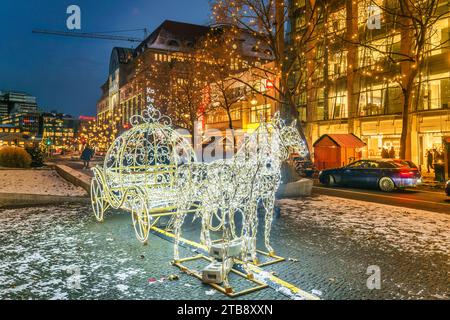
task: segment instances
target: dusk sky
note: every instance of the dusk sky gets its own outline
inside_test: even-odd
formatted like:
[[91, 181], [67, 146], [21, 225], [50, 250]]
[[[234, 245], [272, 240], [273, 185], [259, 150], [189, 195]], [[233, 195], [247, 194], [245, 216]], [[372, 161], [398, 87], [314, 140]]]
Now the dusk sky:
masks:
[[[69, 5], [76, 4], [81, 8], [81, 32], [98, 32], [142, 28], [146, 27], [151, 32], [166, 19], [207, 25], [210, 17], [208, 0], [99, 0], [95, 1], [79, 0], [69, 1], [43, 0], [37, 1], [1, 0], [0, 8], [0, 90], [8, 90], [25, 91], [37, 97], [39, 106], [44, 110], [56, 110], [74, 115], [95, 115], [96, 103], [100, 96], [100, 85], [107, 79], [110, 51], [115, 46], [134, 47], [138, 44], [129, 42], [54, 36], [50, 35], [33, 34], [32, 29], [47, 29], [67, 31], [66, 24], [67, 17], [66, 10]], [[116, 35], [132, 35], [136, 37], [143, 37], [143, 32], [129, 32]]]

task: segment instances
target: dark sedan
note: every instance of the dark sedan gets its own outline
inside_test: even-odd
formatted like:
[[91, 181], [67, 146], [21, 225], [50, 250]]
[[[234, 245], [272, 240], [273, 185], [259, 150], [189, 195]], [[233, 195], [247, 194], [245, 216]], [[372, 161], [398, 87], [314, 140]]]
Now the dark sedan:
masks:
[[449, 179], [446, 183], [445, 191], [446, 191], [447, 196], [450, 196], [450, 181]]
[[370, 188], [378, 188], [386, 192], [390, 192], [397, 188], [413, 187], [421, 183], [421, 175], [418, 169], [414, 164], [402, 161], [394, 160], [360, 160], [340, 168], [322, 170], [319, 174], [319, 181], [328, 186], [334, 186], [338, 185], [355, 187]]

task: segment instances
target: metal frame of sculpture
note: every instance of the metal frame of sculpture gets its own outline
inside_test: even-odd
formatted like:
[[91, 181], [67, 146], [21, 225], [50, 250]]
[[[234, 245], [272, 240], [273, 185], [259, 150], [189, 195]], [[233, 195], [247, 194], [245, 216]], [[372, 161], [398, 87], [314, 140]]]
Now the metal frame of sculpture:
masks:
[[91, 202], [96, 219], [101, 222], [104, 218], [105, 211], [110, 207], [115, 209], [122, 208], [131, 213], [137, 238], [142, 242], [146, 244], [151, 227], [156, 224], [160, 217], [173, 214], [175, 209], [176, 195], [175, 187], [179, 169], [184, 165], [196, 161], [196, 156], [189, 142], [171, 127], [171, 119], [163, 115], [155, 108], [150, 107], [141, 115], [134, 116], [129, 120], [133, 127], [118, 137], [113, 143], [107, 153], [102, 167], [97, 166], [93, 168], [94, 176], [91, 183]]
[[[228, 279], [228, 275], [236, 261], [242, 263], [248, 278], [253, 279], [251, 271], [248, 267], [249, 263], [258, 264], [256, 243], [258, 224], [258, 208], [263, 208], [265, 213], [264, 232], [264, 244], [270, 256], [275, 256], [270, 240], [276, 192], [281, 181], [281, 165], [288, 157], [291, 152], [305, 153], [307, 149], [294, 123], [287, 125], [280, 118], [278, 112], [269, 123], [261, 119], [260, 124], [254, 132], [247, 136], [236, 154], [230, 159], [218, 160], [207, 163], [198, 162], [190, 142], [172, 128], [170, 118], [164, 116], [151, 105], [143, 115], [133, 116], [130, 121], [133, 127], [118, 137], [108, 151], [103, 166], [93, 168], [94, 176], [91, 186], [92, 207], [98, 221], [103, 221], [105, 211], [110, 207], [125, 209], [131, 213], [137, 238], [145, 244], [150, 230], [162, 216], [171, 216], [168, 228], [173, 228], [175, 236], [174, 255], [174, 264], [182, 268], [181, 261], [192, 260], [192, 257], [180, 258], [179, 247], [183, 225], [187, 213], [194, 212], [196, 218], [201, 219], [200, 241], [210, 250], [211, 257], [207, 260], [221, 264], [223, 277], [219, 280], [224, 283], [224, 292], [232, 294]], [[236, 218], [239, 214], [242, 218], [240, 226], [236, 226]], [[264, 286], [255, 281], [261, 289]], [[216, 240], [212, 239], [212, 234], [216, 235]]]
[[[276, 255], [270, 243], [270, 233], [272, 224], [275, 198], [275, 194], [281, 181], [281, 165], [288, 157], [291, 152], [297, 152], [304, 156], [306, 147], [297, 129], [295, 120], [291, 125], [286, 125], [277, 112], [269, 124], [261, 120], [259, 127], [250, 135], [246, 138], [244, 143], [233, 158], [190, 166], [183, 174], [182, 178], [177, 180], [179, 190], [186, 190], [178, 197], [177, 208], [186, 211], [197, 201], [201, 204], [196, 216], [202, 219], [201, 242], [208, 248], [212, 248], [216, 242], [221, 242], [225, 257], [217, 259], [222, 262], [224, 275], [237, 258], [243, 262], [247, 273], [251, 274], [246, 265], [250, 261], [254, 264], [258, 264], [256, 242], [258, 223], [258, 207], [260, 206], [265, 210], [264, 243], [271, 257]], [[181, 261], [178, 247], [185, 215], [181, 214], [172, 217], [175, 236], [174, 257], [175, 262]], [[229, 256], [230, 247], [237, 242], [241, 249], [239, 256]], [[240, 230], [236, 227], [235, 215], [242, 215], [242, 224]], [[222, 234], [217, 241], [212, 241], [210, 232], [218, 232]], [[224, 279], [225, 287], [229, 287], [226, 275]]]

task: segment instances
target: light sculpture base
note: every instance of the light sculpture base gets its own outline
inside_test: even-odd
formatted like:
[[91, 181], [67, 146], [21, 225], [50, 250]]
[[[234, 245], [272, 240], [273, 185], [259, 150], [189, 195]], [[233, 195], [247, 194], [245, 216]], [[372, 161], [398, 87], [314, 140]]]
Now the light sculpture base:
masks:
[[[226, 286], [211, 282], [206, 283], [218, 291], [232, 298], [240, 296], [264, 289], [269, 287], [268, 285], [254, 278], [253, 275], [246, 274], [232, 267], [230, 270], [230, 272], [251, 283], [253, 286], [249, 288], [244, 289], [240, 291], [234, 291], [231, 286]], [[185, 263], [191, 261], [200, 260], [204, 260], [208, 262], [212, 262], [215, 260], [205, 255], [202, 254], [194, 256], [180, 259], [178, 261], [174, 261], [172, 264], [177, 267], [182, 271], [197, 278], [203, 282], [203, 275], [199, 272], [186, 266]]]

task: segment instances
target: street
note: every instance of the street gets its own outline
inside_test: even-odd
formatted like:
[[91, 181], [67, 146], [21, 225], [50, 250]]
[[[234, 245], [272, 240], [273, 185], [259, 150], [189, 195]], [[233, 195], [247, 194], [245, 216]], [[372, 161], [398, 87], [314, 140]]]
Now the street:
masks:
[[450, 213], [450, 197], [447, 197], [444, 191], [434, 191], [424, 190], [420, 188], [414, 189], [397, 190], [391, 193], [388, 193], [377, 190], [336, 187], [331, 188], [316, 184], [312, 190], [315, 194], [332, 196], [378, 203], [401, 207], [421, 209], [441, 213]]

